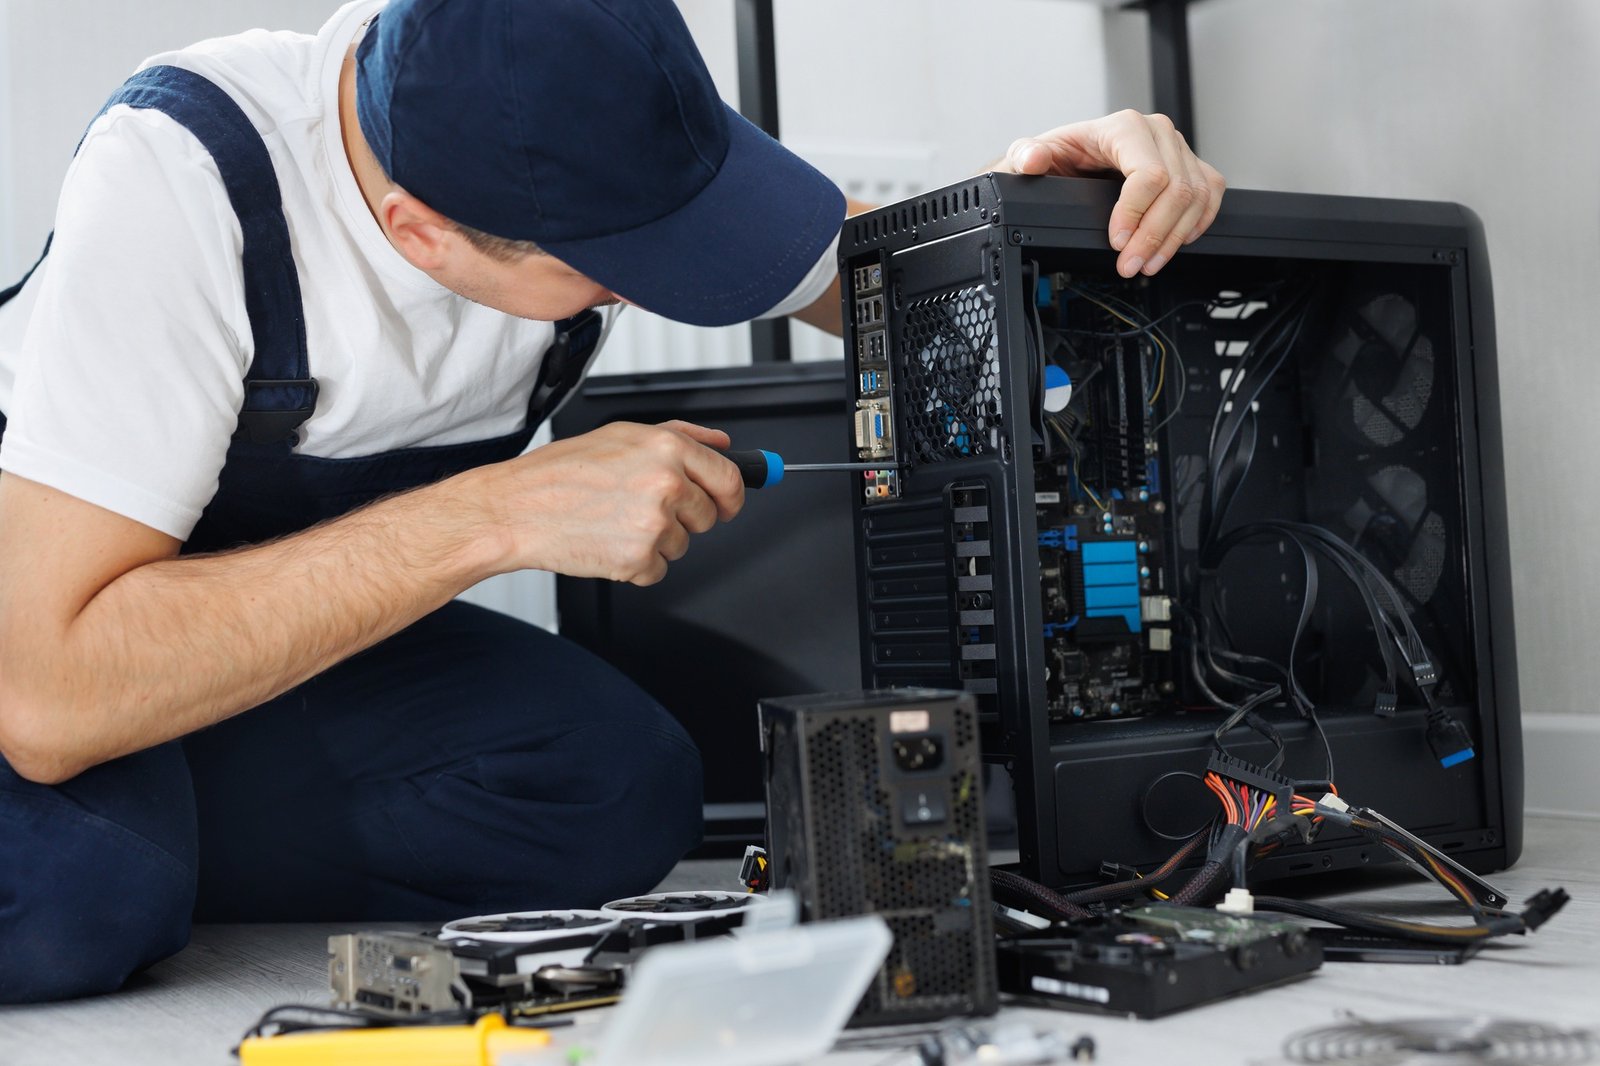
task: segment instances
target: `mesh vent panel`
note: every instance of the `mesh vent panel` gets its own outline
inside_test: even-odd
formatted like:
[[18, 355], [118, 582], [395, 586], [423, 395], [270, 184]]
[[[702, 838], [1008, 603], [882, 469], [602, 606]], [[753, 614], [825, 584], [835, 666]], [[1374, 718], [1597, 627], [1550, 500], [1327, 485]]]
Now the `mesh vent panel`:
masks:
[[935, 463], [998, 451], [1003, 422], [1000, 368], [994, 299], [984, 287], [973, 287], [914, 302], [906, 310], [900, 337], [901, 387], [898, 427], [913, 464]]
[[[882, 803], [876, 749], [876, 724], [871, 719], [834, 720], [812, 736], [809, 747], [809, 770], [819, 826], [850, 826], [862, 822], [876, 822], [886, 831], [889, 817]], [[818, 870], [818, 913], [826, 918], [868, 912], [869, 882], [863, 859], [873, 866], [872, 857], [847, 848], [816, 856], [819, 864], [836, 864], [832, 870]]]
[[932, 916], [919, 916], [886, 919], [896, 940], [882, 970], [890, 989], [882, 1005], [885, 1011], [892, 1012], [901, 1004], [908, 1011], [924, 1012], [934, 1004], [958, 1005], [970, 999], [974, 971], [977, 965], [974, 936], [971, 927], [940, 931], [938, 920]]
[[[906, 787], [903, 779], [885, 781], [880, 773], [882, 721], [866, 717], [827, 720], [812, 732], [806, 745], [819, 835], [816, 917], [825, 918], [864, 913], [881, 914], [895, 936], [894, 946], [857, 1013], [876, 1018], [925, 1017], [933, 1010], [971, 1009], [975, 991], [992, 983], [992, 954], [978, 948], [987, 941], [987, 891], [973, 843], [983, 839], [982, 806], [975, 769], [976, 715], [962, 708], [955, 715], [950, 774], [929, 778], [928, 786], [949, 788], [950, 820], [940, 831], [896, 835], [896, 790]], [[845, 830], [841, 835], [823, 828], [829, 825]]]

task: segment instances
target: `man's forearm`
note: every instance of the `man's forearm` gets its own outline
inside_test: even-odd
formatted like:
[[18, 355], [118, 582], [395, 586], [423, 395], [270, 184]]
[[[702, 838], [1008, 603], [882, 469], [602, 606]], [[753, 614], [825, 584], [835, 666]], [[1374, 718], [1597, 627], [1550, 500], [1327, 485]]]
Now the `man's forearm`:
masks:
[[526, 568], [651, 585], [688, 549], [690, 538], [739, 513], [745, 493], [737, 466], [713, 450], [730, 446], [723, 432], [674, 421], [657, 427], [615, 423], [384, 501], [283, 540], [215, 556], [177, 557], [179, 542], [166, 534], [37, 482], [0, 474], [0, 752], [24, 778], [57, 782], [100, 762], [173, 739], [261, 703], [396, 632], [486, 576]]
[[34, 774], [62, 780], [94, 764], [187, 734], [266, 701], [405, 627], [493, 572], [493, 550], [467, 502], [465, 476], [388, 499], [279, 541], [222, 554], [168, 559], [142, 565], [109, 582], [83, 608], [23, 685], [7, 688], [8, 698], [31, 702], [35, 750], [50, 752], [57, 764]]

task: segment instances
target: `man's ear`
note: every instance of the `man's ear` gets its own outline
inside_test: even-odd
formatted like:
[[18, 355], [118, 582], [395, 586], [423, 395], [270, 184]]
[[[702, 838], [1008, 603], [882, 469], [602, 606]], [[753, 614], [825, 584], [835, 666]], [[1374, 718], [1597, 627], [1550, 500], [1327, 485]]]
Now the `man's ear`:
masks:
[[395, 188], [386, 193], [379, 205], [378, 216], [391, 242], [411, 264], [425, 271], [439, 270], [447, 262], [454, 242], [459, 236], [454, 226], [443, 216], [403, 189]]

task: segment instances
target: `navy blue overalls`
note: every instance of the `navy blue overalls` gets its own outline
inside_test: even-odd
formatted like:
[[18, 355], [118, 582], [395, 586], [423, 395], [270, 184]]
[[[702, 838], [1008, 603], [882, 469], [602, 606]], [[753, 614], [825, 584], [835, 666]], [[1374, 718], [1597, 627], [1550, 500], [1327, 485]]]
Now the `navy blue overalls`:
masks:
[[[132, 973], [176, 952], [186, 943], [191, 921], [436, 920], [503, 910], [588, 906], [650, 889], [700, 836], [700, 757], [676, 720], [601, 660], [537, 627], [458, 601], [270, 702], [197, 734], [93, 768], [59, 787], [27, 782], [0, 759], [0, 1003], [56, 999], [116, 989]], [[562, 339], [544, 361], [524, 429], [493, 440], [338, 460], [296, 455], [293, 434], [315, 405], [299, 286], [275, 173], [260, 134], [227, 92], [192, 72], [165, 66], [137, 74], [107, 102], [161, 110], [192, 131], [215, 159], [242, 227], [246, 304], [257, 350], [246, 377], [246, 401], [216, 492], [183, 550], [214, 551], [292, 533], [365, 504], [523, 451], [539, 419], [578, 377], [600, 331], [594, 311], [557, 327]]]

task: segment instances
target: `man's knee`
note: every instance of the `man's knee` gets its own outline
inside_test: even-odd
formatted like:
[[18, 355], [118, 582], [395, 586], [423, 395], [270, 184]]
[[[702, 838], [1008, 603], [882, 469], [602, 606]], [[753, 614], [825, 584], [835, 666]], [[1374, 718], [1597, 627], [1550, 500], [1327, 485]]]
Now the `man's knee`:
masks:
[[596, 730], [602, 748], [593, 754], [597, 761], [597, 771], [629, 782], [617, 790], [613, 804], [595, 813], [612, 839], [618, 844], [630, 884], [623, 893], [649, 891], [691, 849], [700, 842], [703, 825], [703, 770], [700, 754], [680, 725], [663, 712], [661, 721], [649, 727], [626, 730]]
[[180, 950], [187, 943], [195, 891], [195, 869], [166, 848], [41, 786], [0, 789], [0, 953], [0, 1003], [44, 1002], [108, 992], [120, 987], [130, 975]]
[[494, 910], [596, 906], [612, 899], [649, 891], [700, 838], [702, 782], [699, 754], [676, 722], [657, 709], [655, 715], [626, 722], [607, 720], [573, 730], [535, 750], [485, 753], [457, 772], [437, 776], [396, 818], [409, 838], [408, 854], [419, 856], [457, 891], [476, 886], [460, 904]]

